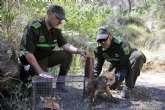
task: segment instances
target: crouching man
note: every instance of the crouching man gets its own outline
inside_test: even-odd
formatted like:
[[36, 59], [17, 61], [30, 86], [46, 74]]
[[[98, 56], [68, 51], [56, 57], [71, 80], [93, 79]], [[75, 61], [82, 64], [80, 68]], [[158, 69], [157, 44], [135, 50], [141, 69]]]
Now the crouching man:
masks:
[[[72, 54], [79, 54], [87, 58], [88, 54], [89, 53], [85, 50], [81, 50], [68, 43], [64, 37], [63, 36], [60, 29], [58, 28], [62, 21], [63, 20], [67, 21], [65, 16], [64, 9], [60, 6], [56, 4], [53, 4], [49, 6], [47, 10], [46, 15], [44, 18], [38, 20], [34, 20], [28, 23], [24, 30], [23, 36], [22, 38], [21, 49], [24, 53], [24, 56], [21, 57], [23, 61], [22, 60], [23, 65], [29, 63], [30, 66], [35, 74], [45, 78], [53, 78], [53, 74], [46, 72], [48, 71], [47, 69], [56, 65], [60, 64], [60, 68], [59, 75], [64, 77], [63, 81], [64, 79], [65, 81], [65, 77], [67, 74], [71, 64], [72, 60]], [[65, 87], [65, 82], [64, 82], [57, 81], [60, 80], [60, 76], [57, 80], [56, 87], [63, 92], [67, 92], [68, 91]], [[63, 48], [65, 50], [55, 50], [56, 43], [58, 46]], [[21, 76], [22, 78], [26, 78], [25, 72], [21, 72]]]
[[96, 61], [94, 67], [94, 78], [98, 77], [100, 74], [102, 70], [102, 66], [103, 66], [105, 60], [109, 62], [111, 64], [108, 70], [111, 71], [114, 69], [115, 69], [115, 76], [116, 80], [115, 84], [111, 86], [111, 89], [115, 89], [119, 87], [123, 80], [125, 80], [125, 83], [122, 90], [120, 94], [122, 98], [129, 98], [130, 94], [132, 88], [134, 88], [137, 77], [140, 75], [140, 72], [144, 63], [146, 62], [146, 58], [144, 54], [136, 49], [131, 47], [128, 42], [123, 39], [122, 38], [113, 36], [108, 27], [106, 26], [100, 26], [96, 33], [96, 41], [102, 46], [98, 46], [95, 50], [94, 52], [96, 59]]

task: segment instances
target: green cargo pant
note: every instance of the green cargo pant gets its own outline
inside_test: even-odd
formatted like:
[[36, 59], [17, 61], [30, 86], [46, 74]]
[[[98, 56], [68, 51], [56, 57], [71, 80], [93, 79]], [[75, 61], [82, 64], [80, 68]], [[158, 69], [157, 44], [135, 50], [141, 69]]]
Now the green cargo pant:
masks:
[[146, 59], [145, 55], [141, 52], [136, 50], [135, 52], [134, 50], [130, 56], [129, 60], [130, 62], [129, 73], [125, 80], [125, 83], [126, 87], [131, 88], [133, 88], [135, 84], [137, 78], [140, 74], [141, 68], [142, 70], [143, 65], [146, 61]]
[[[71, 63], [72, 61], [73, 55], [70, 53], [63, 50], [57, 50], [59, 51], [54, 51], [53, 53], [46, 57], [38, 61], [39, 64], [44, 71], [48, 71], [48, 68], [53, 67], [59, 64], [60, 64], [60, 67], [59, 76], [63, 76], [64, 78], [63, 80], [65, 80], [65, 77], [67, 75], [68, 71], [70, 68]], [[59, 80], [61, 80], [60, 78]]]
[[[65, 81], [65, 77], [67, 74], [71, 64], [73, 55], [70, 53], [63, 50], [58, 50], [60, 51], [55, 51], [51, 54], [49, 56], [45, 57], [42, 59], [37, 60], [40, 66], [43, 70], [47, 72], [49, 67], [52, 67], [57, 65], [60, 64], [60, 68], [59, 75], [60, 76], [62, 76], [60, 77], [64, 79], [59, 79], [59, 76], [58, 79], [56, 80], [63, 80], [64, 83]], [[26, 83], [31, 82], [31, 79], [29, 79], [29, 76], [32, 76], [32, 78], [35, 74], [34, 75], [35, 71], [31, 68], [30, 67], [29, 71], [27, 71], [24, 69], [24, 65], [28, 65], [28, 63], [24, 55], [22, 56], [20, 56], [20, 60], [22, 64], [20, 72], [20, 76], [23, 82]]]

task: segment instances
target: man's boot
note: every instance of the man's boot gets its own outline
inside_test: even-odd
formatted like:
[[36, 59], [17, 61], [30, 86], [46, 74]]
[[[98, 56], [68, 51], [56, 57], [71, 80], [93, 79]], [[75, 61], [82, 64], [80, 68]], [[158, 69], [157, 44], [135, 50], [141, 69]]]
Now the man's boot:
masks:
[[57, 82], [56, 85], [56, 89], [60, 92], [66, 93], [70, 91], [66, 88], [66, 87], [64, 82]]
[[123, 98], [128, 98], [126, 99], [130, 98], [130, 95], [131, 89], [127, 87], [123, 87], [123, 88], [120, 93], [120, 96]]
[[69, 92], [66, 87], [65, 84], [65, 76], [58, 76], [56, 84], [56, 89], [61, 92], [65, 93]]

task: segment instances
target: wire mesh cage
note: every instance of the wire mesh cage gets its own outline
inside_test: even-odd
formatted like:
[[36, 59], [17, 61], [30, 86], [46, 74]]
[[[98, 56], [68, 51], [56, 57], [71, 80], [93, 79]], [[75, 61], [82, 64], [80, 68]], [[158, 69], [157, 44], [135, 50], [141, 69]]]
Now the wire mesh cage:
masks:
[[[37, 76], [33, 78], [32, 82], [33, 86], [33, 92], [32, 90], [33, 96], [33, 110], [50, 110], [55, 109], [66, 110], [73, 110], [73, 106], [75, 103], [74, 101], [78, 100], [80, 101], [82, 100], [83, 102], [83, 96], [85, 85], [83, 85], [87, 82], [88, 78], [86, 78], [83, 76], [69, 76], [65, 77], [65, 79], [66, 86], [69, 91], [70, 92], [65, 93], [58, 91], [58, 89], [56, 87], [57, 77], [50, 79], [43, 78], [38, 76]], [[64, 79], [62, 76], [60, 81], [59, 79], [58, 82], [62, 82], [65, 81], [61, 79]], [[72, 108], [68, 108], [70, 105]], [[76, 110], [76, 107], [74, 107], [75, 110]]]
[[[87, 57], [85, 68], [85, 74], [82, 76], [64, 76], [66, 77], [61, 76], [57, 76], [51, 79], [47, 79], [37, 76], [33, 78], [32, 82], [33, 86], [32, 87], [33, 102], [32, 106], [33, 105], [32, 109], [35, 110], [57, 110], [84, 110], [84, 105], [86, 105], [84, 100], [84, 96], [87, 83], [93, 76], [92, 75], [93, 71], [92, 73], [94, 63], [94, 59], [93, 57], [89, 57], [88, 59]], [[67, 87], [69, 91], [70, 92], [64, 93], [60, 92], [56, 87], [56, 83], [58, 79], [58, 82], [65, 82], [65, 84]]]

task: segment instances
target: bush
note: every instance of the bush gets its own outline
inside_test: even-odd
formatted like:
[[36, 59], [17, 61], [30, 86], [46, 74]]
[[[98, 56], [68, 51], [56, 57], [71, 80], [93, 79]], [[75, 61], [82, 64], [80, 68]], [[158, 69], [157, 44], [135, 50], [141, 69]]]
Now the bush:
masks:
[[149, 32], [148, 33], [146, 29], [140, 26], [138, 26], [135, 24], [130, 24], [126, 25], [121, 28], [120, 27], [120, 31], [123, 37], [129, 41], [132, 46], [137, 47], [143, 47], [145, 46], [145, 42], [150, 38], [151, 34]]

